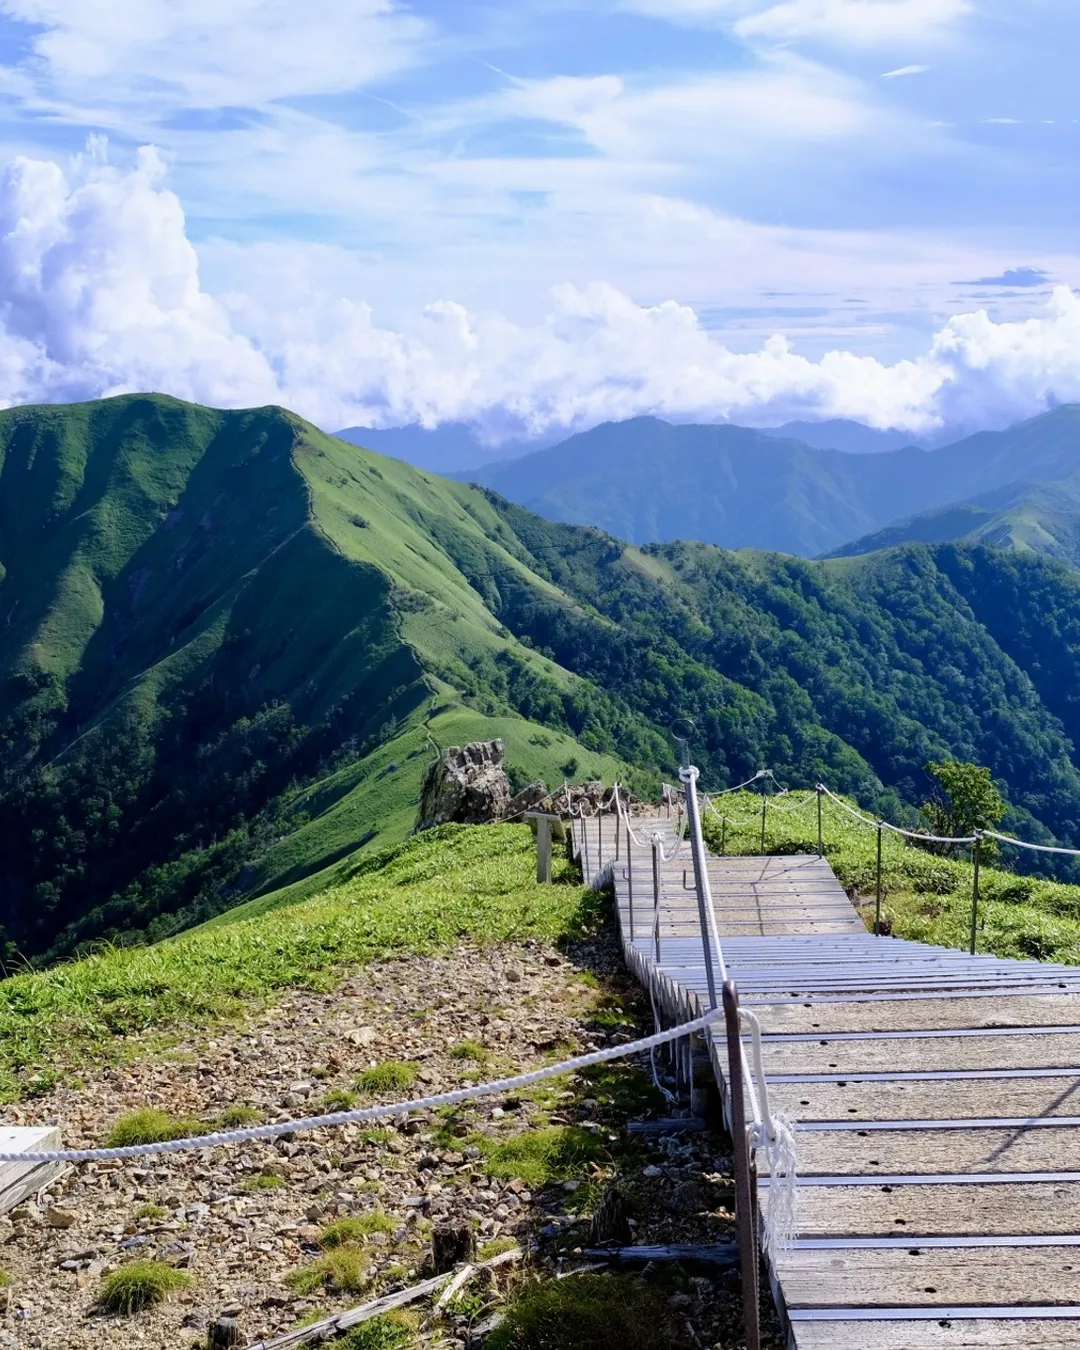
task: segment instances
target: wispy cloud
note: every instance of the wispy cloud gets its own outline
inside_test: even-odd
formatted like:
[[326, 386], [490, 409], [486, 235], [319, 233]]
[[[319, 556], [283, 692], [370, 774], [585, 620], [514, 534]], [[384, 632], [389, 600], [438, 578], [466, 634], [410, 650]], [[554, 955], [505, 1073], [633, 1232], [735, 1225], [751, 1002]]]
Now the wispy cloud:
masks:
[[668, 20], [727, 26], [741, 36], [779, 41], [818, 39], [846, 46], [877, 46], [903, 40], [929, 41], [935, 34], [973, 13], [972, 0], [779, 0], [665, 0], [623, 0], [623, 7]]
[[1044, 286], [1052, 280], [1048, 271], [1034, 267], [1020, 267], [1006, 270], [1001, 275], [978, 278], [966, 284], [982, 286], [997, 286], [1023, 289]]
[[918, 75], [929, 72], [930, 66], [913, 64], [905, 66], [882, 73], [882, 78], [887, 79], [893, 79]]

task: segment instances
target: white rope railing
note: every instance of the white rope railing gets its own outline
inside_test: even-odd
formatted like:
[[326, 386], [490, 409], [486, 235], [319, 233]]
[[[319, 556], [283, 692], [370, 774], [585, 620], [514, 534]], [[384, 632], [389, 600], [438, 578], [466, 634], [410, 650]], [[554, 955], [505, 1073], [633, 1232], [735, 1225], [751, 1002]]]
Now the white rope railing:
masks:
[[1058, 854], [1072, 856], [1080, 856], [1080, 850], [1068, 848], [1061, 846], [1049, 846], [1021, 840], [989, 830], [981, 830], [977, 832], [980, 838], [990, 838], [1016, 847], [1044, 853]]
[[701, 1017], [638, 1040], [594, 1052], [523, 1074], [408, 1101], [240, 1128], [235, 1130], [151, 1143], [110, 1148], [59, 1150], [35, 1152], [0, 1153], [0, 1163], [78, 1162], [147, 1157], [177, 1152], [205, 1149], [277, 1137], [296, 1132], [368, 1122], [446, 1106], [458, 1105], [487, 1096], [497, 1095], [529, 1087], [543, 1081], [637, 1054], [651, 1051], [659, 1046], [706, 1029], [723, 1016], [722, 1012], [712, 1010]]
[[964, 837], [948, 837], [938, 836], [925, 832], [908, 830], [883, 820], [875, 820], [854, 809], [820, 783], [817, 790], [823, 793], [850, 816], [867, 826], [876, 829], [881, 828], [903, 837], [922, 842], [930, 842], [948, 845], [973, 845], [979, 836], [979, 832]]

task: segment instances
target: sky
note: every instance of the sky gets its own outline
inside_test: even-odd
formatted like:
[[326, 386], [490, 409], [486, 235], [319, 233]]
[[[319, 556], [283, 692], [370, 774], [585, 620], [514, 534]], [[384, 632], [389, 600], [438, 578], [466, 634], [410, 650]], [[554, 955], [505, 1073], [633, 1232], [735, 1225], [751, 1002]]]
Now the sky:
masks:
[[767, 426], [798, 418], [848, 417], [918, 433], [1005, 425], [1080, 396], [1080, 91], [1072, 69], [1080, 21], [1076, 0], [514, 0], [514, 4], [414, 0], [0, 0], [0, 404], [69, 400], [151, 388], [223, 407], [282, 402], [326, 428], [472, 421], [486, 439], [553, 433], [638, 414]]

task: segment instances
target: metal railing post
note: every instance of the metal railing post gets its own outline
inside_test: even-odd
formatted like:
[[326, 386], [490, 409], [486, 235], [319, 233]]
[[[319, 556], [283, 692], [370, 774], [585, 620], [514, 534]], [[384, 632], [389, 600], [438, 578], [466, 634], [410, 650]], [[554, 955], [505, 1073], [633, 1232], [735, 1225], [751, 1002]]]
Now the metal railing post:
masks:
[[597, 812], [597, 861], [596, 863], [597, 871], [601, 870], [603, 866], [603, 838], [602, 819], [603, 821], [602, 807], [598, 805]]
[[970, 945], [970, 954], [975, 955], [977, 944], [977, 929], [979, 897], [981, 835], [976, 833], [972, 848], [974, 869], [973, 877], [972, 916], [971, 922]]
[[581, 834], [581, 855], [583, 859], [583, 871], [586, 881], [590, 880], [590, 871], [591, 871], [589, 854], [587, 824], [583, 808], [580, 816]]
[[763, 781], [762, 792], [762, 812], [760, 838], [760, 853], [763, 857], [765, 853], [766, 818], [767, 798], [765, 791], [765, 787]]
[[822, 815], [822, 801], [823, 793], [820, 784], [817, 789], [817, 824], [818, 846], [818, 854], [819, 858], [823, 857], [823, 838]]
[[744, 1079], [737, 988], [729, 981], [724, 984], [723, 993], [728, 1059], [728, 1093], [734, 1160], [737, 1234], [740, 1254], [740, 1277], [743, 1307], [746, 1350], [760, 1350], [759, 1280], [756, 1201], [751, 1153], [746, 1125], [745, 1102], [746, 1085]]
[[654, 899], [654, 918], [653, 929], [656, 963], [660, 964], [660, 888], [659, 865], [659, 840], [654, 836], [652, 840], [652, 860]]
[[682, 771], [684, 778], [684, 793], [689, 824], [692, 855], [694, 864], [700, 928], [707, 984], [711, 1010], [719, 1007], [713, 963], [710, 920], [704, 879], [707, 863], [702, 840], [696, 788], [697, 769], [689, 767]]
[[727, 820], [726, 816], [721, 816], [721, 856], [726, 856], [726, 834]]
[[881, 930], [882, 886], [882, 840], [883, 830], [882, 825], [879, 821], [877, 828], [876, 853], [876, 893], [875, 926], [874, 931], [876, 936], [880, 936]]

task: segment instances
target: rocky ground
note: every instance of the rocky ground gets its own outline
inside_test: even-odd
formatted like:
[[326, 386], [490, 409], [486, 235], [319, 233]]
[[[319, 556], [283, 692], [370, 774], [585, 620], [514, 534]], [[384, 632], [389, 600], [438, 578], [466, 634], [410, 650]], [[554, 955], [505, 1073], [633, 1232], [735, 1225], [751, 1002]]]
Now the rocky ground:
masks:
[[[444, 1317], [421, 1303], [415, 1344], [464, 1347], [513, 1282], [583, 1263], [589, 1213], [613, 1177], [628, 1200], [635, 1242], [718, 1242], [733, 1237], [730, 1161], [724, 1141], [709, 1133], [640, 1142], [625, 1133], [626, 1118], [656, 1113], [656, 1097], [644, 1065], [638, 1064], [478, 1103], [455, 1114], [427, 1112], [369, 1127], [357, 1125], [143, 1162], [83, 1164], [0, 1221], [0, 1263], [12, 1279], [0, 1295], [0, 1346], [7, 1350], [85, 1350], [112, 1344], [174, 1350], [204, 1345], [208, 1323], [222, 1315], [238, 1318], [244, 1346], [315, 1317], [423, 1279], [432, 1226], [447, 1218], [470, 1218], [478, 1231], [482, 1254], [513, 1238], [525, 1252], [524, 1269], [506, 1267]], [[252, 1013], [243, 1025], [219, 1025], [202, 1038], [130, 1041], [123, 1066], [70, 1079], [47, 1098], [1, 1112], [6, 1123], [59, 1123], [66, 1146], [101, 1146], [117, 1119], [147, 1105], [209, 1122], [229, 1107], [248, 1105], [265, 1121], [316, 1114], [367, 1070], [390, 1061], [415, 1067], [411, 1087], [360, 1096], [357, 1105], [398, 1100], [505, 1075], [642, 1033], [648, 1018], [608, 932], [565, 954], [537, 943], [377, 963], [327, 993], [294, 993]], [[679, 1270], [653, 1272], [689, 1345], [739, 1347], [737, 1283]], [[157, 1258], [188, 1273], [191, 1284], [157, 1308], [119, 1320], [95, 1309], [104, 1274], [140, 1256]], [[325, 1227], [344, 1216], [380, 1214], [363, 1246], [358, 1290], [298, 1289], [290, 1276], [320, 1260]], [[538, 1162], [525, 1147], [517, 1176], [512, 1152], [522, 1137], [566, 1125], [592, 1146]], [[767, 1346], [780, 1347], [779, 1330], [770, 1324]]]

